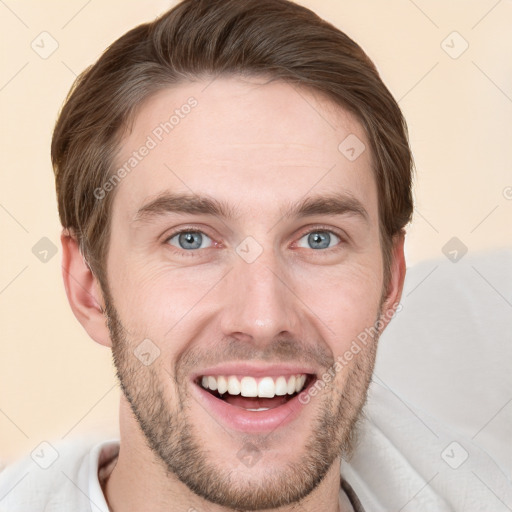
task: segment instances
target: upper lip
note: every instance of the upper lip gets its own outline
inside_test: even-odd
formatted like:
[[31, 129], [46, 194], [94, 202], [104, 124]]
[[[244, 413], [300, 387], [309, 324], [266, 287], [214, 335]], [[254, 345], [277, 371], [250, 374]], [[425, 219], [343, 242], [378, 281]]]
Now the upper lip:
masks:
[[203, 376], [229, 376], [234, 375], [258, 377], [263, 377], [267, 376], [274, 377], [303, 374], [316, 374], [316, 371], [310, 366], [299, 364], [260, 364], [245, 362], [234, 362], [205, 368], [191, 376], [193, 380]]

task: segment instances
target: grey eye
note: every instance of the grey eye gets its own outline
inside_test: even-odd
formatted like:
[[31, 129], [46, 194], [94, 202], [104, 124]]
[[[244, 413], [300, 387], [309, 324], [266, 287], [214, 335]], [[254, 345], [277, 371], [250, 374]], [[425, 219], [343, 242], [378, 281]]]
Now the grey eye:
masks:
[[191, 250], [205, 248], [205, 244], [211, 243], [211, 239], [206, 235], [198, 231], [186, 231], [184, 232], [178, 233], [170, 238], [169, 238], [168, 242], [172, 245], [181, 249], [187, 250]]
[[301, 247], [309, 248], [317, 250], [332, 247], [331, 242], [335, 242], [334, 245], [335, 245], [341, 241], [338, 236], [331, 232], [323, 230], [318, 230], [305, 235], [301, 238], [298, 245]]

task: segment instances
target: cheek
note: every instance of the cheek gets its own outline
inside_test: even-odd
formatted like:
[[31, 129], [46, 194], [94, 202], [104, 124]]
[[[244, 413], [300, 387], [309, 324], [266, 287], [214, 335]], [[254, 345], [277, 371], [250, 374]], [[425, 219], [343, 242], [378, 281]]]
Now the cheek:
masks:
[[128, 332], [163, 341], [171, 337], [174, 345], [179, 338], [177, 335], [183, 328], [196, 309], [201, 309], [206, 302], [205, 295], [223, 276], [221, 269], [207, 266], [198, 267], [193, 269], [179, 268], [167, 264], [147, 262], [141, 265], [124, 259], [121, 264], [111, 271], [111, 291], [115, 302], [115, 306]]
[[319, 320], [318, 324], [331, 350], [335, 356], [342, 354], [359, 335], [374, 326], [379, 313], [383, 283], [381, 265], [373, 261], [372, 265], [362, 262], [357, 264], [330, 268], [301, 270], [301, 280], [296, 280], [295, 290], [297, 294]]

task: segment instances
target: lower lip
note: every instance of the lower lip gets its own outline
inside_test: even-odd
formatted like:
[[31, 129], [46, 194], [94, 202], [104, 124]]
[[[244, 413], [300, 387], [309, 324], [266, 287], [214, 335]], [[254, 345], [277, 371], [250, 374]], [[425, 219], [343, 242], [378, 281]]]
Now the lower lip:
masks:
[[305, 406], [299, 400], [299, 395], [295, 395], [292, 399], [277, 407], [263, 411], [252, 411], [228, 404], [227, 402], [217, 398], [197, 384], [193, 384], [194, 388], [197, 392], [200, 403], [204, 405], [207, 411], [211, 412], [213, 417], [218, 421], [225, 424], [230, 428], [235, 430], [249, 433], [264, 432], [271, 432], [290, 423], [298, 417]]

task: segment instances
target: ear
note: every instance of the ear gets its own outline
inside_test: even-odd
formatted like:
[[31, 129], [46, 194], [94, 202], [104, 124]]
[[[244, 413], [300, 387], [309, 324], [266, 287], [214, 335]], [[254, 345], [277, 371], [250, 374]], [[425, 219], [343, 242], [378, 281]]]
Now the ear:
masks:
[[385, 328], [397, 310], [402, 294], [406, 271], [406, 267], [404, 251], [405, 233], [403, 230], [393, 238], [391, 254], [391, 262], [390, 267], [389, 280], [385, 294], [383, 298], [381, 313], [382, 330]]
[[62, 265], [62, 273], [67, 297], [73, 313], [92, 339], [103, 345], [111, 347], [110, 335], [104, 313], [105, 306], [99, 283], [89, 267], [80, 251], [76, 238], [65, 229], [61, 235], [61, 241], [63, 250]]

